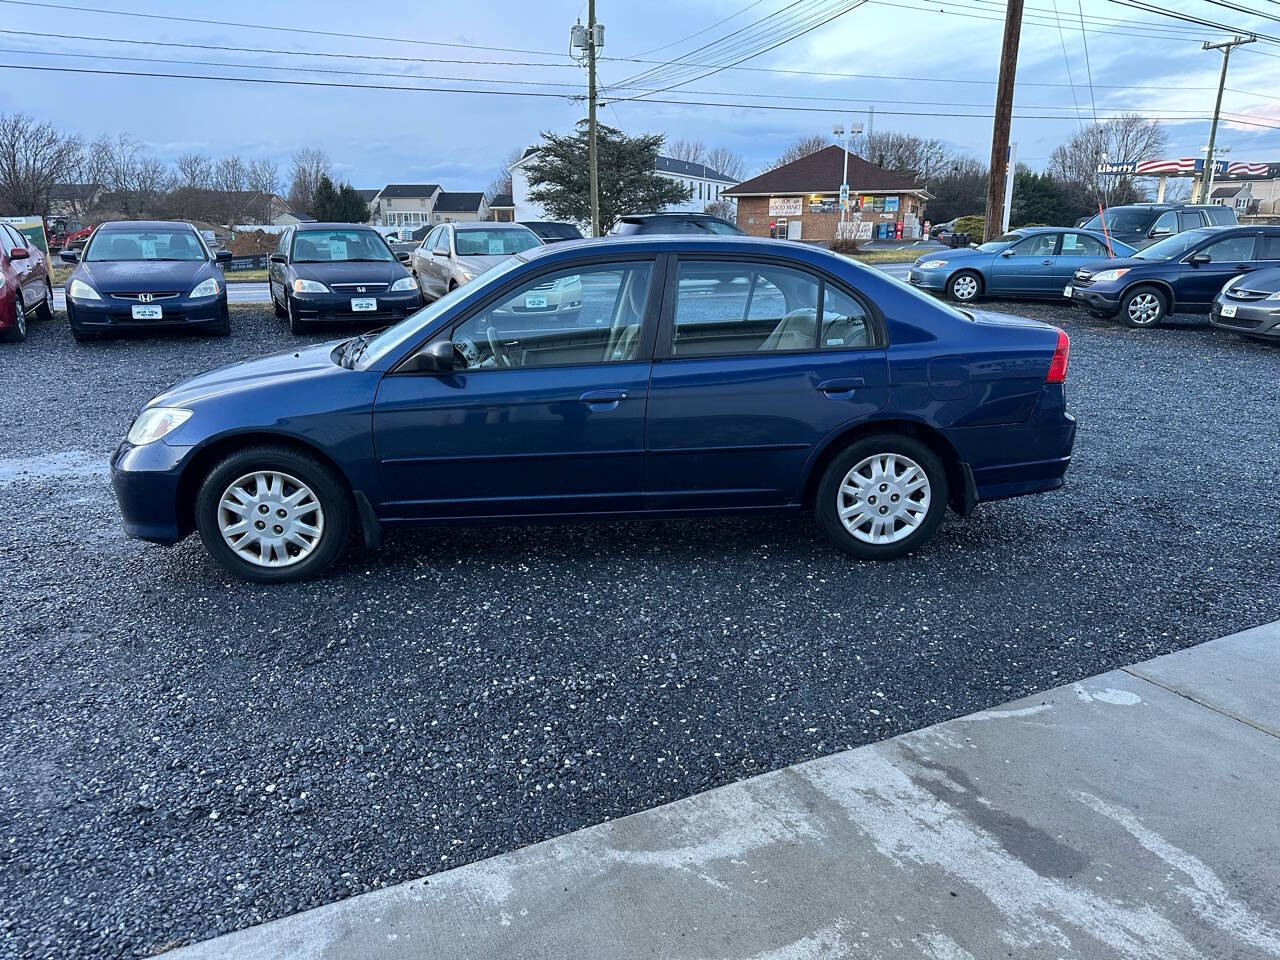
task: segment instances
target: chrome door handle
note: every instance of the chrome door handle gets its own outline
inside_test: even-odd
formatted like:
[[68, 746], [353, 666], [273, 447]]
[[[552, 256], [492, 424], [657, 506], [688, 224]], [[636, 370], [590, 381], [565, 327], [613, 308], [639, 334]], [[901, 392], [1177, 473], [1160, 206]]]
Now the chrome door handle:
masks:
[[861, 378], [841, 378], [839, 379], [830, 379], [822, 381], [817, 384], [817, 389], [825, 393], [830, 397], [850, 397], [856, 389], [865, 386], [865, 380]]

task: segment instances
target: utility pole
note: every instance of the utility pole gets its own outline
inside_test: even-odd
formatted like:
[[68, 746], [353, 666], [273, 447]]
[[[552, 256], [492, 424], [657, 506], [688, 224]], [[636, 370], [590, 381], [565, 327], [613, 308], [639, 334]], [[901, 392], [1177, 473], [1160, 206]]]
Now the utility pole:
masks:
[[1009, 173], [1008, 169], [1010, 152], [1009, 147], [1016, 69], [1023, 10], [1023, 0], [1007, 0], [1007, 5], [995, 106], [991, 158], [985, 213], [984, 240], [991, 240], [999, 236], [1004, 217], [1005, 181]]
[[1202, 50], [1220, 50], [1222, 54], [1222, 62], [1216, 100], [1206, 154], [1204, 175], [1201, 179], [1201, 190], [1200, 203], [1210, 202], [1214, 176], [1214, 154], [1216, 135], [1230, 54], [1235, 47], [1256, 41], [1256, 36], [1250, 34], [1247, 38], [1237, 35], [1233, 40], [1215, 44], [1203, 42]]
[[839, 193], [840, 219], [837, 235], [838, 239], [846, 239], [846, 213], [850, 205], [850, 193], [847, 174], [849, 153], [852, 137], [862, 132], [862, 124], [850, 123], [847, 132], [844, 124], [838, 123], [833, 126], [833, 134], [843, 140], [844, 156], [842, 180]]
[[588, 72], [588, 156], [591, 223], [591, 237], [600, 237], [597, 146], [597, 78], [596, 71], [597, 57], [604, 44], [604, 26], [595, 20], [595, 0], [588, 0], [588, 23], [585, 30], [579, 21], [570, 30], [570, 54], [576, 59], [585, 60]]

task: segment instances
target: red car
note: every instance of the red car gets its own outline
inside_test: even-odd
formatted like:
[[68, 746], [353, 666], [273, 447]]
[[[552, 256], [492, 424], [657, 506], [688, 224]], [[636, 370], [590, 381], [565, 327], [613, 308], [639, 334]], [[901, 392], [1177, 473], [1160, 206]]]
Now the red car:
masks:
[[27, 239], [8, 223], [0, 222], [0, 339], [11, 342], [25, 341], [28, 319], [34, 311], [45, 321], [52, 317], [53, 297], [49, 271], [45, 257], [37, 247], [29, 246]]

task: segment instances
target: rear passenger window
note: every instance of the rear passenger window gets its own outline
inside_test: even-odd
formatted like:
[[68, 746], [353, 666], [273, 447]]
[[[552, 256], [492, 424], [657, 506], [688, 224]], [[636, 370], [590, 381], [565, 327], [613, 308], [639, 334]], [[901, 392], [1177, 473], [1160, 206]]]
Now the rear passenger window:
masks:
[[816, 323], [820, 281], [807, 273], [770, 264], [681, 261], [678, 266], [677, 289], [671, 351], [676, 356], [713, 356], [816, 348]]
[[1226, 262], [1242, 262], [1252, 259], [1254, 241], [1254, 237], [1248, 235], [1227, 238], [1202, 248], [1199, 252], [1208, 256], [1210, 261], [1215, 263]]
[[868, 315], [861, 303], [843, 291], [824, 283], [820, 346], [824, 349], [844, 349], [872, 346]]
[[1071, 257], [1107, 258], [1107, 251], [1102, 242], [1087, 234], [1068, 233], [1063, 235], [1062, 242], [1061, 256]]
[[1259, 247], [1256, 259], [1268, 261], [1280, 261], [1280, 235], [1264, 235], [1259, 238]]

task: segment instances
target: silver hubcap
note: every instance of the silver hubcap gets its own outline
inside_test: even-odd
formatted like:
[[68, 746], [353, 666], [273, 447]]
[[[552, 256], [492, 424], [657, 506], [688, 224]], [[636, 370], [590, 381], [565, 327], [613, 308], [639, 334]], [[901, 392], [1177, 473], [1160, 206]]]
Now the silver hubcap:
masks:
[[292, 476], [274, 471], [259, 471], [241, 477], [230, 484], [223, 493], [218, 507], [218, 524], [221, 535], [234, 552], [243, 559], [258, 566], [283, 567], [295, 564], [312, 554], [324, 534], [324, 515], [318, 500], [310, 488]]
[[15, 297], [16, 326], [21, 335], [25, 336], [27, 329], [25, 310], [21, 297]]
[[1153, 322], [1159, 318], [1161, 310], [1159, 298], [1155, 295], [1150, 293], [1144, 293], [1131, 298], [1127, 310], [1129, 318], [1136, 323], [1145, 324]]
[[873, 544], [892, 544], [906, 538], [917, 529], [927, 515], [931, 500], [931, 488], [925, 471], [911, 459], [900, 454], [879, 454], [865, 458], [847, 473], [837, 492], [837, 510], [839, 518], [848, 532], [859, 540]]
[[957, 299], [966, 300], [973, 298], [977, 294], [978, 285], [976, 279], [971, 276], [963, 276], [956, 279], [953, 284], [953, 291]]

